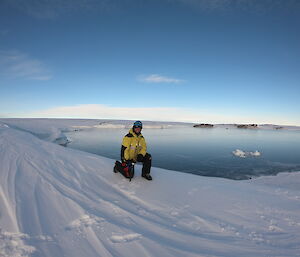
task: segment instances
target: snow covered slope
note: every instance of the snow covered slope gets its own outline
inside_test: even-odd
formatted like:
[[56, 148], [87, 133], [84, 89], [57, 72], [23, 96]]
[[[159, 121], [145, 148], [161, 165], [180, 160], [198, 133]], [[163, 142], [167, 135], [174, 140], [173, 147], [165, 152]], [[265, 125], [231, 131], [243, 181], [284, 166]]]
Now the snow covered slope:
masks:
[[16, 129], [1, 123], [0, 132], [0, 256], [11, 257], [27, 256], [42, 257], [50, 257], [159, 256], [228, 256], [251, 257], [255, 256], [276, 257], [300, 256], [300, 173], [287, 173], [274, 177], [267, 177], [246, 181], [235, 181], [217, 178], [211, 178], [154, 168], [152, 169], [153, 181], [149, 182], [140, 177], [141, 167], [137, 165], [135, 178], [130, 182], [112, 171], [114, 160], [67, 148], [42, 140], [27, 132]]

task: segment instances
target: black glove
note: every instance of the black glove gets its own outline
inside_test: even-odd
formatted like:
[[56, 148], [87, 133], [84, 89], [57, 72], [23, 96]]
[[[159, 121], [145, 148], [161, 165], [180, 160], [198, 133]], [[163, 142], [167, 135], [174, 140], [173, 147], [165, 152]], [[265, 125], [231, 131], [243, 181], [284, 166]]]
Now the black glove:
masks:
[[142, 154], [138, 154], [137, 159], [138, 162], [142, 162], [144, 160], [144, 156]]
[[127, 166], [131, 166], [134, 162], [133, 160], [127, 160], [123, 161], [125, 162]]

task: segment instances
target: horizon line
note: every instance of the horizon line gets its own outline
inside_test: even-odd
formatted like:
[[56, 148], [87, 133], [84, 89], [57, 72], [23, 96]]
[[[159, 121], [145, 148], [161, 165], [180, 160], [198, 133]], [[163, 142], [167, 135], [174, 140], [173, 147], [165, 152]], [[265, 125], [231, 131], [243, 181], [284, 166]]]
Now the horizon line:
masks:
[[[291, 124], [287, 125], [268, 123], [257, 123], [253, 122], [245, 123], [235, 123], [237, 122], [229, 123], [223, 123], [203, 122], [194, 122], [176, 121], [172, 121], [150, 120], [146, 120], [140, 119], [141, 121], [146, 122], [152, 122], [171, 123], [175, 123], [196, 124], [202, 124], [223, 125], [249, 125], [254, 124], [262, 126], [275, 126], [296, 127], [300, 127], [300, 125], [293, 125]], [[0, 121], [4, 119], [45, 119], [52, 120], [50, 119], [57, 120], [102, 120], [121, 121], [134, 121], [137, 119], [124, 119], [104, 118], [88, 118], [60, 117], [0, 117]]]

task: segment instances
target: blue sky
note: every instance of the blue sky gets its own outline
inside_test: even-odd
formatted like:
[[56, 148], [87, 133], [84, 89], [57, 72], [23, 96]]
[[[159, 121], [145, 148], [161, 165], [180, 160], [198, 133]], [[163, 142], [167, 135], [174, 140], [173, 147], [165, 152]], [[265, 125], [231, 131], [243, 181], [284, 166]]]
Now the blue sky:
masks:
[[216, 0], [212, 1], [200, 0], [80, 0], [51, 1], [41, 0], [2, 0], [0, 4], [0, 117], [50, 117], [161, 120], [223, 123], [268, 123], [300, 125], [300, 32], [300, 2], [295, 0], [234, 0]]

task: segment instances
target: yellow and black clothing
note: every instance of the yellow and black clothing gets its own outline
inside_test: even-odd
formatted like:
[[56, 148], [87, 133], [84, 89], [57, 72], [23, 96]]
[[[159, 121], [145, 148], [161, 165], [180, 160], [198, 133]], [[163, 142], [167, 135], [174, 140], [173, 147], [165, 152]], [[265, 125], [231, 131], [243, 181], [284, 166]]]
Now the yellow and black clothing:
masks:
[[147, 153], [147, 147], [146, 142], [142, 134], [141, 133], [137, 134], [136, 134], [132, 128], [129, 132], [123, 139], [121, 150], [121, 160], [123, 161], [142, 162], [143, 164], [142, 175], [148, 174], [150, 173], [151, 165], [151, 155]]
[[133, 129], [130, 129], [129, 133], [123, 138], [122, 146], [121, 155], [122, 160], [131, 160], [135, 162], [137, 161], [137, 156], [140, 154], [144, 156], [146, 155], [147, 149], [146, 142], [142, 134], [136, 135], [138, 134], [134, 133]]

